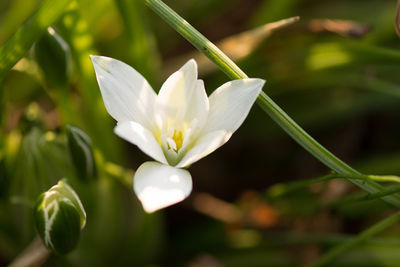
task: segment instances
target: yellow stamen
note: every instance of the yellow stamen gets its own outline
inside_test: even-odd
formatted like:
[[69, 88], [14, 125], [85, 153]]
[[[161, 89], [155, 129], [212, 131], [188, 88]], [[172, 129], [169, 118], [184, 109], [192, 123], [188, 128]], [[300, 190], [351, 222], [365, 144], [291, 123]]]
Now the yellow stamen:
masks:
[[183, 140], [183, 135], [181, 131], [174, 130], [174, 133], [172, 138], [174, 141], [176, 145], [178, 151], [182, 146]]

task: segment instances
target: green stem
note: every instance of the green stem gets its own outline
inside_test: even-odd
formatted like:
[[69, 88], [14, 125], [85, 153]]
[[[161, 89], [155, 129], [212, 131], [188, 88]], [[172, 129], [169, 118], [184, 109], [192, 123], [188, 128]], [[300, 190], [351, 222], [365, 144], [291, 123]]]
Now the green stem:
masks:
[[360, 195], [351, 196], [346, 198], [329, 204], [331, 206], [340, 206], [360, 201], [367, 201], [374, 200], [390, 195], [400, 192], [400, 186], [396, 186], [376, 193], [370, 194], [368, 193]]
[[[179, 33], [190, 42], [199, 50], [203, 53], [213, 62], [229, 77], [233, 79], [247, 78], [248, 76], [228, 57], [211, 42], [169, 7], [160, 0], [144, 0], [149, 7], [154, 11]], [[329, 168], [340, 174], [356, 175], [361, 174], [342, 161], [325, 148], [306, 132], [292, 119], [268, 96], [262, 91], [257, 102], [264, 111], [284, 130], [297, 142], [305, 149]], [[355, 179], [348, 179], [353, 183], [364, 190], [370, 193], [375, 193], [383, 190], [382, 186], [370, 180], [362, 181]], [[396, 207], [400, 207], [400, 195], [386, 196], [382, 199]]]
[[[281, 197], [289, 193], [309, 186], [313, 184], [322, 182], [334, 179], [350, 179], [366, 181], [393, 182], [400, 183], [400, 177], [396, 176], [382, 175], [383, 176], [377, 175], [369, 175], [359, 174], [353, 175], [339, 174], [335, 173], [312, 179], [295, 182], [292, 182], [284, 184], [280, 183], [272, 186], [268, 191], [270, 197]], [[366, 195], [371, 197], [371, 194]], [[387, 191], [381, 191], [382, 193]], [[396, 193], [397, 191], [392, 192]]]
[[[352, 240], [357, 237], [356, 236], [338, 233], [313, 233], [309, 232], [305, 233], [301, 232], [283, 232], [275, 231], [272, 233], [266, 234], [263, 239], [266, 243], [262, 242], [261, 245], [271, 247], [284, 246], [301, 245], [312, 244], [326, 246], [339, 246]], [[391, 246], [396, 247], [400, 246], [400, 240], [394, 237], [392, 238], [388, 237], [378, 238], [373, 237], [365, 241], [365, 244], [376, 246]]]
[[44, 264], [51, 255], [51, 251], [50, 251], [44, 246], [42, 241], [41, 241], [40, 237], [36, 237], [29, 246], [16, 257], [8, 266], [11, 267], [15, 267], [36, 266], [40, 266]]
[[327, 253], [321, 257], [315, 262], [309, 265], [309, 267], [313, 267], [324, 266], [328, 264], [334, 260], [338, 256], [348, 250], [355, 247], [366, 240], [382, 231], [392, 225], [400, 221], [400, 212], [386, 218], [369, 228], [361, 233], [355, 238], [341, 245], [335, 247]]
[[173, 28], [197, 48], [201, 52], [209, 58], [228, 76], [233, 79], [249, 78], [229, 57], [228, 57], [211, 42], [204, 36], [194, 28], [185, 20], [181, 17], [174, 11], [160, 0], [145, 0], [146, 4], [169, 24]]

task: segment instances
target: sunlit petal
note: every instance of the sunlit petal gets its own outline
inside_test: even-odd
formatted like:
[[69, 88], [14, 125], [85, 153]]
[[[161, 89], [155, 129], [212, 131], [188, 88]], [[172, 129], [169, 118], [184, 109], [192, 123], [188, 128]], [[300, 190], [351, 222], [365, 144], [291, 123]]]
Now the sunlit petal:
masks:
[[186, 170], [176, 168], [156, 162], [144, 162], [137, 170], [134, 176], [134, 190], [142, 204], [146, 212], [153, 212], [162, 208], [172, 205], [185, 199], [190, 193], [192, 189], [192, 181], [190, 173]]
[[191, 99], [187, 99], [188, 105], [185, 116], [185, 120], [188, 121], [193, 122], [193, 120], [196, 120], [196, 125], [195, 129], [191, 129], [197, 134], [197, 130], [202, 129], [206, 122], [208, 118], [209, 108], [209, 100], [205, 88], [203, 80], [197, 80]]
[[161, 87], [157, 100], [157, 105], [160, 110], [163, 110], [168, 119], [172, 119], [178, 123], [190, 122], [193, 118], [198, 117], [198, 119], [202, 121], [206, 119], [209, 107], [208, 101], [203, 82], [197, 79], [197, 66], [195, 60], [190, 60], [180, 69], [171, 75]]
[[107, 57], [99, 56], [91, 56], [96, 74], [97, 80], [99, 84], [104, 103], [107, 110], [112, 117], [119, 122], [130, 121], [135, 121], [150, 129], [153, 127], [153, 110], [155, 105], [156, 97], [155, 93], [145, 78], [130, 66], [118, 60]]
[[203, 136], [198, 139], [193, 147], [186, 153], [182, 159], [175, 167], [180, 168], [186, 167], [211, 153], [228, 141], [231, 136], [231, 133], [224, 130], [218, 130], [220, 131], [215, 131], [207, 134]]
[[209, 97], [210, 104], [210, 108], [208, 120], [204, 130], [207, 133], [223, 129], [232, 133], [236, 131], [244, 121], [261, 90], [265, 82], [265, 81], [261, 79], [252, 78], [250, 79], [233, 80], [224, 84], [215, 90]]
[[117, 135], [126, 140], [136, 145], [145, 153], [154, 159], [158, 161], [163, 163], [167, 163], [167, 162], [161, 148], [160, 144], [156, 140], [151, 132], [138, 123], [130, 121], [128, 122], [119, 123], [115, 128], [114, 131]]

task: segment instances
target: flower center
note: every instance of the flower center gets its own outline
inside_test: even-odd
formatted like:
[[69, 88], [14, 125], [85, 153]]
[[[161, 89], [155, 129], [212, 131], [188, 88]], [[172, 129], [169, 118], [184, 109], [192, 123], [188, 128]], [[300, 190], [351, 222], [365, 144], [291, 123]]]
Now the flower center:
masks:
[[163, 137], [161, 137], [161, 145], [163, 146], [164, 143], [166, 149], [170, 151], [174, 151], [175, 156], [183, 146], [185, 137], [184, 135], [185, 131], [179, 130], [173, 128], [169, 128], [168, 133], [164, 136], [164, 140], [163, 142]]
[[182, 147], [183, 139], [183, 135], [182, 131], [177, 131], [175, 128], [172, 138], [174, 141], [176, 145], [176, 151], [177, 151]]
[[166, 137], [166, 142], [168, 150], [173, 150], [177, 154], [181, 147], [182, 148], [184, 137], [182, 131], [174, 129], [172, 131], [172, 128], [169, 132], [169, 136]]
[[195, 118], [192, 122], [188, 123], [187, 122], [177, 123], [173, 120], [168, 121], [164, 127], [160, 127], [159, 134], [157, 139], [161, 147], [169, 165], [174, 166], [180, 161], [191, 146], [193, 141], [193, 128], [195, 128], [197, 121]]

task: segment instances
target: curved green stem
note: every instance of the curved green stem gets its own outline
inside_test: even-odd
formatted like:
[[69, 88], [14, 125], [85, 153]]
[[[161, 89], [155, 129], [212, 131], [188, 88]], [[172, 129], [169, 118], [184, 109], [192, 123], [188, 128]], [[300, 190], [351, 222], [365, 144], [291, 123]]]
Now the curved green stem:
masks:
[[[172, 27], [212, 61], [229, 77], [233, 79], [247, 78], [248, 76], [228, 57], [211, 42], [185, 20], [169, 7], [160, 0], [145, 0], [146, 4], [162, 18]], [[330, 169], [340, 174], [355, 175], [361, 174], [342, 161], [325, 148], [306, 132], [267, 95], [262, 91], [257, 102], [264, 111], [284, 130], [299, 144]], [[370, 193], [374, 193], [384, 190], [382, 186], [370, 180], [366, 180], [348, 179], [353, 183], [364, 190]], [[388, 196], [381, 199], [397, 207], [400, 207], [400, 196], [396, 195]], [[291, 23], [297, 20], [297, 18], [290, 18], [287, 23]]]

